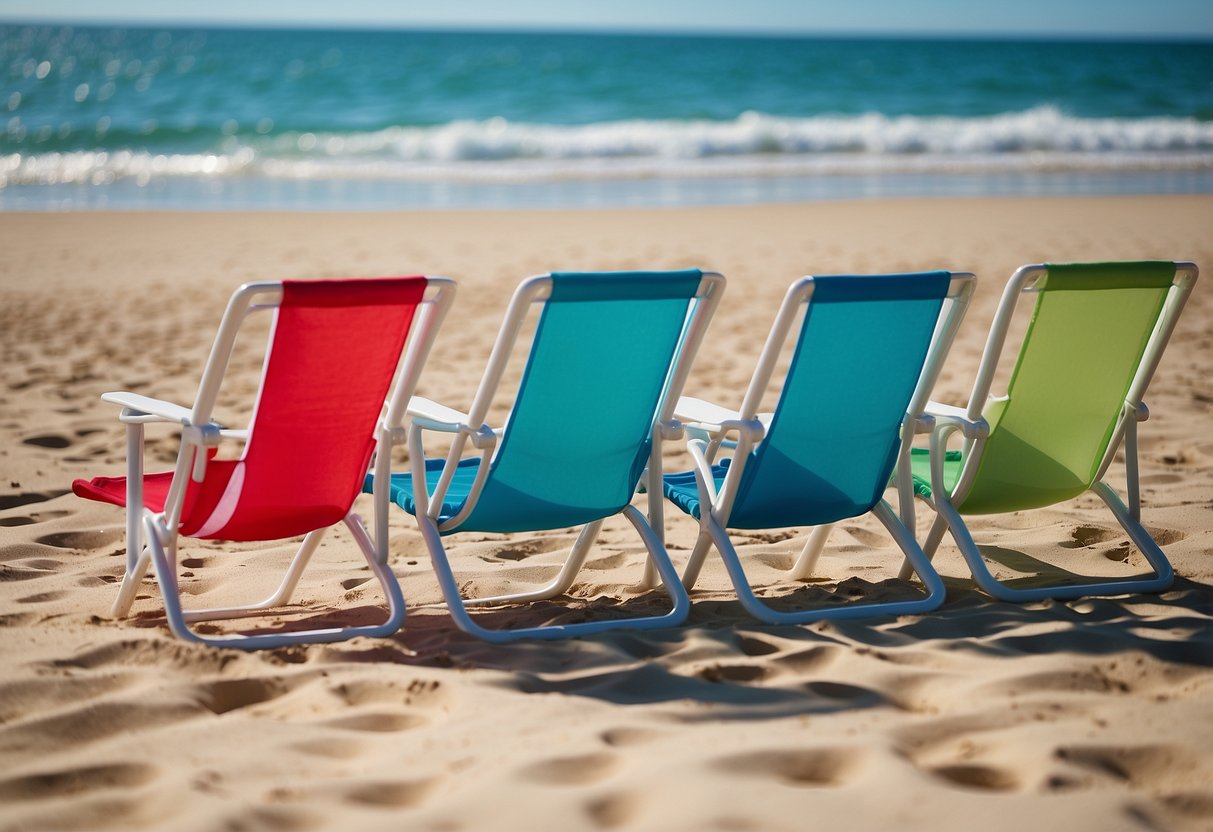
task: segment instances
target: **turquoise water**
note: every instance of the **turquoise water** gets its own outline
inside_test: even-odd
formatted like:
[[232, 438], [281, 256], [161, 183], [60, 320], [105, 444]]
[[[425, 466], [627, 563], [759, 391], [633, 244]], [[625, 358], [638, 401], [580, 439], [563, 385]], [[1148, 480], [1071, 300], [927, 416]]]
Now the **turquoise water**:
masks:
[[807, 39], [479, 33], [132, 29], [0, 26], [0, 208], [113, 207], [403, 207], [487, 205], [665, 204], [947, 193], [1200, 192], [1213, 191], [1213, 44]]

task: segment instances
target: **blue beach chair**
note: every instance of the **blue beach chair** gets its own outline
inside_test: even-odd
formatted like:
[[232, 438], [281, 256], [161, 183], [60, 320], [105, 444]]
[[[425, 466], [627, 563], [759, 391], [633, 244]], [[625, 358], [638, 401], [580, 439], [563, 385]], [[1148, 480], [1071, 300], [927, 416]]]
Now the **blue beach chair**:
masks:
[[[710, 544], [719, 551], [742, 605], [754, 616], [770, 623], [799, 623], [819, 619], [918, 613], [938, 608], [944, 598], [944, 584], [914, 540], [912, 483], [909, 462], [910, 440], [922, 426], [919, 418], [965, 309], [975, 281], [970, 273], [929, 272], [920, 274], [805, 277], [792, 284], [778, 313], [739, 411], [684, 397], [674, 411], [694, 438], [688, 444], [695, 469], [664, 476], [664, 494], [674, 505], [700, 522], [700, 533], [682, 577], [686, 588], [694, 588]], [[833, 523], [870, 512], [876, 515], [908, 558], [928, 591], [925, 597], [904, 601], [856, 603], [793, 611], [777, 611], [757, 597], [726, 530], [816, 526], [791, 573], [797, 580], [810, 576]], [[790, 346], [793, 350], [774, 414], [757, 412], [782, 352]], [[897, 466], [900, 516], [881, 498]], [[735, 448], [731, 459], [715, 460], [722, 448]]]
[[[693, 271], [553, 274], [529, 278], [516, 289], [470, 410], [466, 414], [416, 396], [410, 403], [408, 438], [411, 472], [390, 474], [388, 454], [381, 454], [364, 490], [390, 479], [391, 500], [417, 518], [449, 610], [461, 630], [500, 643], [519, 638], [565, 638], [624, 627], [643, 628], [679, 625], [689, 612], [689, 600], [661, 542], [642, 513], [630, 504], [646, 468], [659, 478], [661, 439], [682, 435], [671, 415], [692, 359], [725, 284], [720, 274]], [[472, 619], [468, 606], [551, 599], [570, 588], [604, 520], [621, 512], [638, 531], [674, 605], [667, 614], [511, 629], [489, 629]], [[584, 526], [558, 576], [544, 587], [516, 594], [464, 600], [458, 587], [441, 537], [464, 531], [509, 533]], [[504, 429], [494, 429], [484, 423], [525, 320], [533, 307], [541, 310], [525, 369]], [[424, 458], [424, 431], [454, 434], [446, 460]], [[480, 452], [464, 459], [467, 445]], [[659, 479], [649, 485], [660, 491]]]

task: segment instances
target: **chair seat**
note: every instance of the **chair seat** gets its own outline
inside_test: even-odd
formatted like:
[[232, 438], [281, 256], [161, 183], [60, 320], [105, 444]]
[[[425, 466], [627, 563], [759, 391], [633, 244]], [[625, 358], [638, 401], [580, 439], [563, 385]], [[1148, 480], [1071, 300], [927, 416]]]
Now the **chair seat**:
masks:
[[[72, 482], [72, 489], [75, 495], [90, 500], [107, 503], [122, 507], [127, 505], [126, 493], [127, 477], [97, 477], [89, 480], [77, 479]], [[143, 505], [153, 512], [163, 512], [173, 475], [172, 471], [145, 475], [143, 479]]]
[[[665, 475], [663, 479], [663, 492], [666, 498], [685, 513], [696, 519], [700, 519], [701, 505], [695, 473], [693, 470]], [[711, 467], [717, 493], [723, 483], [732, 459], [725, 459]]]
[[[925, 499], [930, 499], [932, 495], [930, 460], [929, 450], [925, 448], [911, 448], [911, 467], [913, 478], [913, 484], [915, 495]], [[953, 489], [959, 479], [964, 460], [963, 452], [959, 450], [951, 450], [945, 452], [944, 469], [944, 475], [945, 485], [949, 490]]]
[[[439, 516], [440, 523], [456, 515], [465, 504], [475, 480], [481, 461], [478, 456], [460, 460], [447, 491]], [[416, 515], [413, 480], [412, 473], [393, 473], [390, 477], [389, 495], [392, 502], [411, 514]], [[426, 469], [427, 491], [432, 493], [441, 475], [446, 460], [440, 459], [426, 459]], [[374, 475], [368, 474], [365, 479], [363, 489], [365, 493], [373, 493]]]

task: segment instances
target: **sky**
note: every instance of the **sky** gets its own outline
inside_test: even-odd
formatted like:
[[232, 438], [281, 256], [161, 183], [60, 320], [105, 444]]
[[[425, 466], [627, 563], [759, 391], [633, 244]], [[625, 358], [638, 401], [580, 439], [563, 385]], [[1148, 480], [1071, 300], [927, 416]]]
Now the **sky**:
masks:
[[779, 34], [1020, 35], [1213, 39], [1213, 0], [936, 0], [449, 0], [443, 3], [425, 3], [408, 0], [208, 0], [104, 0], [0, 0], [0, 21], [169, 25], [357, 27], [361, 28], [465, 28], [545, 30], [769, 33]]

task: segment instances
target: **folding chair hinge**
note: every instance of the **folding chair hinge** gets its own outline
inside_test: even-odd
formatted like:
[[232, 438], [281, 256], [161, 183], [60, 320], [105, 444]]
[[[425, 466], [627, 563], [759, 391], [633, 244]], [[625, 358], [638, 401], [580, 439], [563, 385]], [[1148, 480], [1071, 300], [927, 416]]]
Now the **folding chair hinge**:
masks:
[[661, 440], [673, 440], [680, 439], [686, 434], [682, 423], [676, 419], [669, 420], [659, 421], [656, 425], [656, 432]]
[[730, 419], [721, 423], [721, 427], [724, 432], [735, 430], [749, 438], [750, 442], [756, 444], [764, 438], [767, 429], [759, 419]]
[[184, 425], [182, 433], [183, 443], [196, 447], [192, 468], [191, 477], [194, 482], [201, 482], [204, 478], [207, 461], [207, 453], [203, 449], [217, 447], [221, 440], [221, 426], [212, 422], [205, 425]]
[[465, 428], [470, 442], [476, 449], [481, 450], [493, 448], [498, 438], [491, 427], [484, 423], [479, 429], [474, 430], [469, 426]]
[[[1132, 406], [1132, 414], [1136, 422], [1143, 422], [1149, 419], [1149, 409], [1144, 402], [1139, 402], [1136, 406]], [[1125, 406], [1130, 407], [1130, 406], [1127, 402]]]
[[182, 435], [182, 440], [201, 447], [209, 448], [216, 447], [220, 444], [222, 427], [214, 422], [210, 422], [205, 425], [184, 425]]
[[402, 426], [398, 425], [390, 428], [386, 427], [382, 428], [383, 432], [388, 444], [393, 446], [397, 445], [406, 444], [408, 439], [408, 431]]

